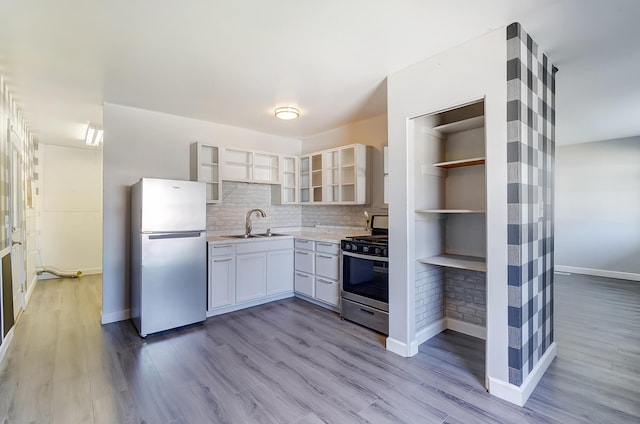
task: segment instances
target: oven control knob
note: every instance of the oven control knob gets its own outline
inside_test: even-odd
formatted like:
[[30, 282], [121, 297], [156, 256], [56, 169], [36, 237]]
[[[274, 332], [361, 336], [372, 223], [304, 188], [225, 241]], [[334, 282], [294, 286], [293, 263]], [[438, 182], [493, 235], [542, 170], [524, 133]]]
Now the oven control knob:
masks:
[[369, 247], [367, 246], [363, 246], [363, 250], [362, 248], [363, 253], [368, 253], [369, 251]]
[[358, 250], [358, 246], [355, 244], [353, 244], [352, 247], [351, 251], [352, 249], [352, 251], [356, 251]]
[[387, 257], [388, 255], [388, 251], [385, 247], [383, 250], [382, 248], [382, 253], [384, 257]]
[[347, 251], [351, 249], [351, 245], [348, 243], [347, 242], [344, 246], [344, 250], [348, 250]]
[[376, 255], [380, 255], [382, 253], [382, 249], [380, 248], [375, 248], [375, 253]]

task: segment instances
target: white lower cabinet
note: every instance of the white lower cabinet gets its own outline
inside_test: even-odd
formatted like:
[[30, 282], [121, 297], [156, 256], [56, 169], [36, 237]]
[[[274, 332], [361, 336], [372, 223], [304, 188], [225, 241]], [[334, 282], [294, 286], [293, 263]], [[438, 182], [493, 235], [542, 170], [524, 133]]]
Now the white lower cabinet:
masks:
[[293, 290], [294, 283], [293, 280], [293, 271], [294, 266], [293, 251], [290, 249], [267, 252], [267, 274], [266, 283], [267, 295], [272, 295], [285, 292], [289, 292]]
[[339, 281], [334, 280], [330, 280], [322, 277], [315, 277], [315, 298], [323, 302], [329, 303], [334, 306], [338, 306], [340, 297], [340, 286]]
[[266, 296], [267, 256], [266, 252], [258, 252], [260, 253], [240, 254], [236, 255], [236, 302], [243, 302]]
[[215, 244], [209, 243], [208, 286], [208, 310], [229, 306], [235, 304], [235, 249], [233, 244]]
[[295, 271], [295, 282], [294, 289], [296, 293], [299, 293], [310, 297], [314, 297], [314, 276], [309, 274], [298, 271]]
[[246, 241], [233, 243], [209, 242], [209, 252], [208, 275], [208, 315], [211, 316], [228, 312], [291, 296], [293, 292], [294, 283], [293, 272], [294, 263], [293, 254], [293, 238], [281, 238], [277, 240], [270, 240]]
[[338, 243], [300, 239], [296, 239], [295, 262], [295, 292], [317, 301], [322, 305], [328, 304], [334, 309], [339, 306], [340, 296], [340, 247]]

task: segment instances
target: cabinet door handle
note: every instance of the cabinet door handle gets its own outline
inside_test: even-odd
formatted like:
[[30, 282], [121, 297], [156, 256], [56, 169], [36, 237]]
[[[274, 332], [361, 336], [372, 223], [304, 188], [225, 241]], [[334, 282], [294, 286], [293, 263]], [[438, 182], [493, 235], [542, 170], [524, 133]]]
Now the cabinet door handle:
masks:
[[322, 279], [317, 279], [317, 281], [327, 284], [332, 285], [333, 283], [334, 282]]
[[214, 259], [214, 262], [227, 262], [231, 261], [232, 258], [227, 258], [223, 259]]
[[295, 240], [299, 243], [301, 243], [308, 244], [309, 242], [309, 240], [296, 239], [298, 240]]
[[333, 259], [335, 258], [334, 256], [330, 256], [318, 254], [317, 256], [321, 258], [329, 259]]
[[309, 255], [309, 253], [307, 252], [302, 252], [296, 251], [296, 254], [303, 255]]
[[318, 242], [319, 245], [324, 246], [331, 247], [336, 246], [335, 244], [323, 242]]
[[214, 249], [219, 248], [228, 248], [233, 246], [230, 244], [225, 244], [223, 245], [212, 245]]
[[300, 277], [309, 278], [309, 276], [308, 275], [296, 272], [296, 275]]

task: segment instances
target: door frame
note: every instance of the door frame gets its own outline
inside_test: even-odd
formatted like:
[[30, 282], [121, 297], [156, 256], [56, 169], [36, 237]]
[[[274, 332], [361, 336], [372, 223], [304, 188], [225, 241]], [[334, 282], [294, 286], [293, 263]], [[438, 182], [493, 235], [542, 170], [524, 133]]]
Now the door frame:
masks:
[[[9, 165], [8, 174], [11, 179], [8, 189], [9, 198], [8, 205], [9, 226], [8, 237], [9, 246], [11, 250], [12, 277], [12, 290], [15, 322], [26, 306], [25, 290], [26, 280], [26, 269], [25, 242], [26, 237], [24, 225], [22, 226], [23, 216], [26, 212], [23, 207], [24, 201], [24, 192], [25, 184], [23, 171], [24, 157], [24, 153], [20, 145], [22, 141], [19, 136], [13, 129], [10, 119], [8, 119], [7, 132], [7, 136], [9, 155]], [[14, 254], [15, 250], [21, 250], [20, 254], [17, 259]], [[14, 229], [18, 230], [19, 235], [17, 241], [14, 233]], [[16, 219], [21, 221], [16, 226]], [[20, 281], [15, 281], [18, 275]]]

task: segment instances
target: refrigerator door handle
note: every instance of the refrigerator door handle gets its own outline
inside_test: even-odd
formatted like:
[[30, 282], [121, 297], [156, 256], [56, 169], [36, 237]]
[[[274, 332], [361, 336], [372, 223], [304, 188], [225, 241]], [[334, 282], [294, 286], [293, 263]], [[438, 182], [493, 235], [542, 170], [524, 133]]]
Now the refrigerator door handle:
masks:
[[188, 238], [201, 237], [201, 231], [197, 231], [195, 232], [170, 233], [162, 234], [157, 234], [149, 235], [149, 240], [162, 239], [186, 238]]

